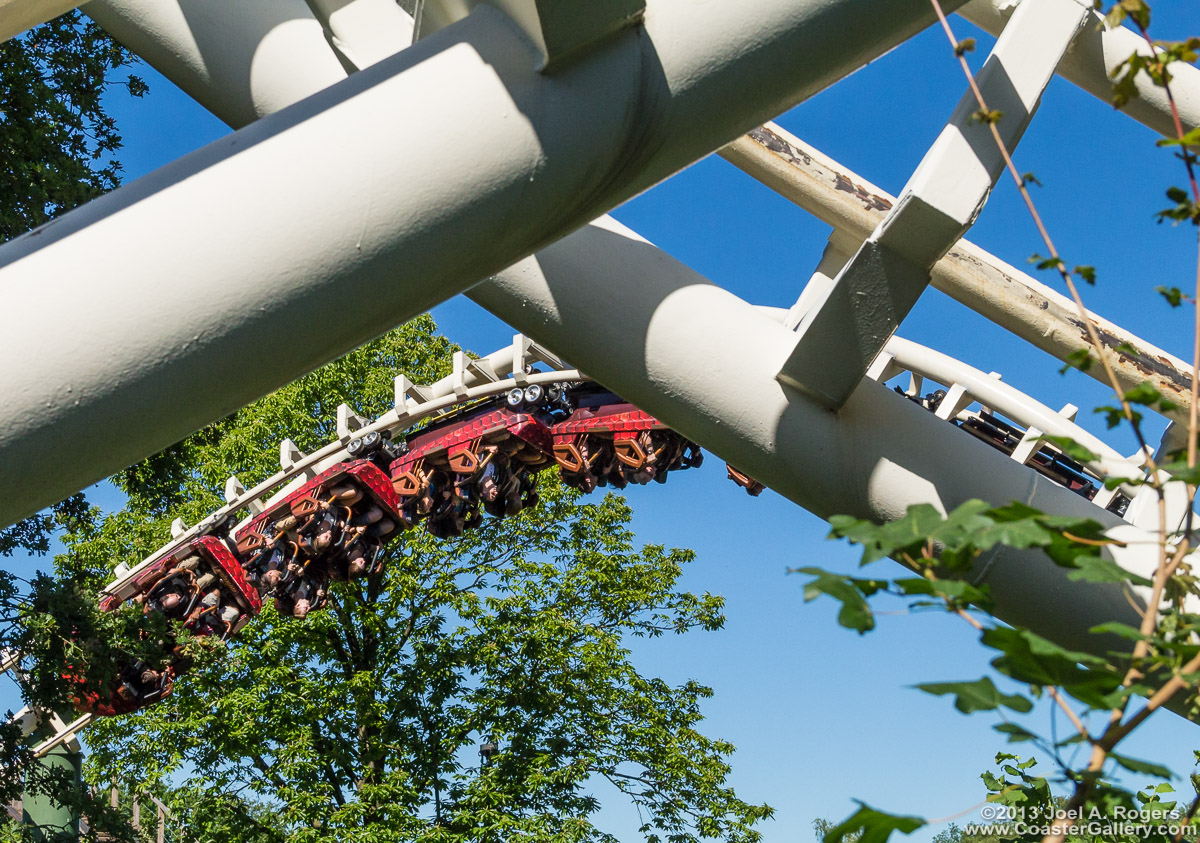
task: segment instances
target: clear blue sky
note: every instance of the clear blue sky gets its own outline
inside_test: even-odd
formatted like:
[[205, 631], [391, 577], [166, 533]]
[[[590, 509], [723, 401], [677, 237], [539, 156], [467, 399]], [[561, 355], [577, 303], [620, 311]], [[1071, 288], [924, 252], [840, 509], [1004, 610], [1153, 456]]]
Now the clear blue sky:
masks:
[[[885, 809], [941, 818], [965, 810], [984, 798], [979, 776], [1001, 746], [987, 715], [961, 716], [948, 702], [908, 688], [915, 682], [978, 678], [989, 656], [963, 621], [933, 615], [881, 617], [879, 630], [862, 638], [835, 625], [832, 603], [803, 603], [801, 577], [784, 575], [787, 566], [822, 565], [849, 571], [858, 553], [825, 540], [826, 524], [769, 491], [753, 500], [725, 479], [723, 466], [713, 458], [702, 470], [673, 475], [669, 486], [630, 490], [639, 538], [698, 550], [685, 585], [727, 597], [726, 630], [636, 644], [638, 663], [674, 682], [696, 677], [717, 691], [705, 708], [708, 732], [736, 744], [733, 779], [744, 798], [773, 804], [777, 819], [763, 826], [767, 841], [810, 841], [813, 818], [842, 819], [858, 798]], [[1155, 135], [1062, 80], [1055, 80], [1016, 155], [1021, 171], [1034, 171], [1045, 185], [1035, 196], [1067, 262], [1096, 265], [1100, 283], [1087, 293], [1091, 308], [1186, 359], [1191, 345], [1186, 312], [1170, 310], [1151, 290], [1160, 282], [1190, 288], [1196, 261], [1194, 232], [1152, 223], [1168, 185], [1183, 182], [1177, 162], [1154, 146]], [[616, 217], [699, 271], [754, 303], [789, 307], [816, 264], [829, 229], [714, 156], [616, 210]], [[965, 88], [942, 32], [932, 29], [779, 119], [786, 128], [892, 193], [898, 193]], [[931, 289], [902, 327], [900, 334], [990, 371], [1055, 407], [1070, 402], [1084, 408], [1079, 421], [1103, 436], [1103, 424], [1086, 411], [1110, 396], [1079, 373], [1059, 376], [1058, 363]], [[142, 101], [111, 93], [108, 100], [126, 142], [120, 157], [130, 180], [224, 133], [225, 127], [147, 68], [152, 93]], [[1041, 245], [1011, 183], [1003, 180], [970, 238], [1019, 267]], [[460, 297], [434, 311], [440, 326], [454, 341], [483, 354], [508, 342], [513, 331]], [[1167, 713], [1132, 740], [1129, 755], [1166, 759], [1186, 776], [1200, 735], [1196, 727]], [[1200, 21], [1181, 3], [1162, 3], [1155, 29], [1163, 38], [1192, 35]], [[603, 817], [618, 836], [635, 840], [635, 815], [613, 807]], [[955, 17], [957, 34], [980, 39], [974, 65], [982, 63], [992, 40]], [[1043, 707], [1032, 716], [1032, 727], [1045, 731], [1051, 716]], [[1133, 450], [1128, 438], [1108, 437], [1122, 452]], [[926, 841], [939, 829], [935, 826], [912, 836]]]

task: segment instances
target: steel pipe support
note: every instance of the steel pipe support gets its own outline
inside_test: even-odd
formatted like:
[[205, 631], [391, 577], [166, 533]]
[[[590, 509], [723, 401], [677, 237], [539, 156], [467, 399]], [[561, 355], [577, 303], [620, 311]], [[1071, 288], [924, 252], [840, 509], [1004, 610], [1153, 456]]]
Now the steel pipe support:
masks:
[[326, 31], [304, 0], [256, 0], [250, 3], [220, 3], [209, 0], [93, 0], [81, 7], [83, 12], [220, 119], [237, 128], [280, 110], [346, 78], [348, 71], [331, 45]]
[[[1118, 530], [1137, 548], [1144, 535], [1118, 518], [980, 442], [876, 382], [864, 381], [838, 413], [824, 409], [774, 378], [795, 337], [781, 322], [704, 278], [607, 217], [554, 244], [472, 290], [468, 296], [642, 408], [819, 517], [846, 513], [880, 522], [898, 519], [912, 503], [927, 502], [948, 510], [973, 497], [1000, 503], [1017, 500], [1056, 514], [1089, 517]], [[1032, 628], [1066, 646], [1095, 650], [1099, 641], [1086, 630], [1106, 620], [1138, 621], [1119, 584], [1076, 584], [1040, 553], [1004, 549], [980, 561], [976, 576], [991, 584], [1000, 618]], [[1155, 560], [1142, 548], [1120, 562], [1143, 573]]]
[[[653, 0], [643, 26], [624, 32], [554, 76], [536, 73], [537, 51], [511, 19], [488, 5], [404, 51], [0, 248], [0, 351], [7, 363], [0, 429], [0, 524], [8, 524], [186, 435], [531, 253], [824, 87], [923, 27], [933, 14], [922, 0], [859, 0], [696, 4], [687, 0]], [[113, 243], [140, 245], [113, 256]]]

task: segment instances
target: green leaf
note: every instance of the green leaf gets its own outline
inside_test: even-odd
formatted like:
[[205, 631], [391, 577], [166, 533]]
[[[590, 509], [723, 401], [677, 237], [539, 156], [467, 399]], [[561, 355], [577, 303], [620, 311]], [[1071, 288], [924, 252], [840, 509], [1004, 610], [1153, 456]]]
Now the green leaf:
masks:
[[1068, 578], [1075, 581], [1095, 582], [1100, 583], [1106, 582], [1111, 583], [1131, 582], [1138, 585], [1149, 586], [1152, 582], [1146, 578], [1126, 570], [1110, 559], [1089, 554], [1078, 556], [1074, 561], [1075, 569], [1068, 573]]
[[1069, 353], [1066, 357], [1064, 366], [1059, 369], [1059, 374], [1063, 374], [1073, 368], [1086, 372], [1091, 368], [1095, 361], [1091, 354], [1090, 349], [1078, 349]]
[[1037, 269], [1042, 270], [1054, 268], [1061, 269], [1065, 266], [1061, 258], [1052, 256], [1050, 257], [1045, 257], [1035, 252], [1028, 260], [1029, 263], [1035, 264]]
[[1110, 752], [1108, 757], [1124, 768], [1132, 772], [1149, 775], [1164, 779], [1172, 779], [1176, 778], [1175, 774], [1168, 768], [1158, 763], [1141, 760], [1118, 754], [1114, 752]]
[[1172, 461], [1159, 466], [1160, 469], [1170, 475], [1172, 479], [1192, 485], [1200, 485], [1200, 465], [1193, 467], [1189, 467], [1186, 461]]
[[1006, 723], [994, 724], [993, 729], [998, 732], [1006, 735], [1008, 743], [1014, 743], [1039, 740], [1039, 736], [1019, 725], [1014, 723], [1004, 722]]
[[863, 554], [859, 565], [864, 565], [906, 550], [912, 551], [928, 541], [939, 528], [943, 527], [944, 517], [930, 504], [919, 504], [910, 507], [904, 516], [892, 522], [880, 525], [864, 520], [836, 516], [830, 520], [831, 529], [830, 536], [844, 538], [863, 547]]
[[1178, 187], [1170, 187], [1166, 192], [1167, 198], [1175, 203], [1172, 207], [1162, 210], [1155, 215], [1159, 222], [1170, 220], [1174, 223], [1189, 221], [1193, 223], [1200, 222], [1200, 206], [1194, 201], [1188, 192]]
[[1125, 400], [1131, 403], [1146, 406], [1153, 406], [1163, 398], [1158, 389], [1149, 381], [1144, 381], [1124, 393]]
[[1191, 146], [1200, 145], [1200, 126], [1189, 131], [1179, 138], [1164, 138], [1157, 141], [1157, 145], [1161, 147], [1180, 146]]
[[[1095, 413], [1104, 415], [1108, 429], [1114, 429], [1126, 420], [1125, 409], [1119, 406], [1099, 406], [1094, 409]], [[1134, 424], [1139, 425], [1144, 417], [1141, 413], [1135, 410], [1131, 410], [1130, 415]]]
[[1180, 306], [1185, 298], [1184, 294], [1179, 288], [1174, 286], [1168, 287], [1160, 285], [1154, 288], [1167, 302], [1172, 308], [1176, 308]]
[[1078, 275], [1086, 282], [1091, 285], [1095, 285], [1096, 276], [1095, 267], [1088, 265], [1077, 265], [1074, 269], [1074, 273]]
[[833, 598], [842, 604], [837, 616], [838, 624], [864, 634], [875, 627], [874, 615], [863, 593], [863, 589], [870, 589], [874, 594], [874, 586], [883, 587], [886, 583], [879, 581], [860, 580], [831, 573], [818, 568], [797, 568], [797, 572], [811, 575], [816, 577], [804, 585], [804, 598], [807, 603], [823, 594]]
[[1021, 695], [1011, 694], [1002, 694], [987, 676], [973, 682], [924, 683], [916, 685], [918, 689], [934, 695], [955, 694], [955, 708], [961, 712], [967, 714], [977, 711], [993, 710], [1001, 706], [1023, 713], [1031, 711], [1033, 707], [1031, 701]]
[[937, 579], [933, 580], [920, 577], [894, 579], [893, 584], [905, 596], [927, 595], [942, 598], [954, 605], [974, 605], [986, 609], [991, 605], [990, 594], [986, 586], [976, 586], [964, 580]]
[[919, 817], [888, 814], [873, 808], [865, 803], [855, 800], [859, 806], [857, 811], [841, 823], [830, 830], [824, 837], [824, 843], [885, 843], [894, 832], [909, 834], [925, 825], [925, 821]]
[[1002, 627], [985, 629], [980, 640], [986, 646], [1001, 651], [1001, 655], [992, 660], [992, 664], [999, 672], [1018, 681], [1044, 686], [1058, 686], [1076, 698], [1094, 708], [1109, 709], [1121, 685], [1122, 676], [1103, 659], [1089, 654], [1067, 650], [1027, 630]]
[[1099, 635], [1115, 635], [1126, 639], [1135, 641], [1147, 639], [1138, 629], [1119, 622], [1111, 621], [1092, 627], [1088, 632]]

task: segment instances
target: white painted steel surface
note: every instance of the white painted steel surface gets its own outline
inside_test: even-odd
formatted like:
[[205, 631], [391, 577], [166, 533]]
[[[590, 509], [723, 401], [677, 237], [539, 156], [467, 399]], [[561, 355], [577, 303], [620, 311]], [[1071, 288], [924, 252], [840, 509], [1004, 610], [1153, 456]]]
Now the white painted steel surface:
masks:
[[[648, 412], [788, 498], [824, 518], [841, 512], [884, 522], [902, 516], [909, 505], [926, 501], [948, 510], [969, 499], [1018, 500], [1056, 514], [1085, 516], [1121, 530], [1131, 541], [1120, 562], [1143, 573], [1153, 568], [1153, 537], [993, 449], [877, 383], [864, 381], [838, 413], [829, 412], [774, 378], [791, 347], [795, 336], [775, 319], [710, 282], [607, 217], [545, 249], [469, 292], [470, 297]], [[999, 617], [1030, 627], [1066, 646], [1094, 650], [1098, 641], [1086, 631], [1103, 620], [1138, 620], [1120, 585], [1075, 583], [1040, 553], [1003, 549], [979, 562], [992, 587]]]
[[[536, 73], [537, 52], [508, 17], [487, 6], [395, 56], [0, 248], [0, 352], [7, 361], [0, 426], [0, 524], [9, 523], [155, 451], [511, 264], [825, 86], [925, 25], [933, 13], [923, 0], [861, 0], [695, 4], [686, 0], [653, 0], [643, 28], [628, 30], [552, 77]], [[113, 253], [120, 243], [138, 243], [138, 248]]]
[[420, 16], [418, 37], [422, 38], [467, 16], [477, 5], [488, 4], [499, 8], [518, 23], [543, 56], [539, 68], [550, 70], [574, 59], [580, 54], [611, 35], [636, 23], [645, 11], [645, 0], [604, 0], [581, 3], [576, 0], [425, 0]]
[[[304, 20], [298, 11], [304, 0], [257, 0], [252, 4], [225, 5], [206, 0], [93, 0], [84, 10], [118, 35], [122, 41], [225, 121], [236, 128], [343, 78], [344, 68], [332, 65], [311, 33], [288, 38], [287, 50], [275, 51], [270, 63], [264, 54], [255, 61], [256, 42], [243, 33], [266, 32], [260, 23], [274, 19], [277, 27], [289, 20]], [[1124, 26], [1108, 31], [1097, 25], [1096, 15], [1079, 36], [1057, 72], [1104, 102], [1110, 99], [1109, 71], [1135, 50], [1147, 49], [1142, 39]], [[1173, 133], [1171, 114], [1162, 90], [1141, 79], [1138, 83], [1140, 96], [1121, 110], [1163, 135]], [[1200, 68], [1176, 66], [1173, 88], [1186, 130], [1200, 125]], [[974, 0], [960, 9], [965, 18], [997, 36], [1017, 5], [1011, 0]], [[11, 13], [48, 19], [74, 5], [70, 0], [6, 0]], [[382, 17], [375, 17], [371, 25], [387, 32], [391, 24]], [[356, 23], [366, 21], [365, 7], [354, 4]], [[238, 93], [241, 102], [223, 102]], [[235, 67], [245, 75], [239, 79], [231, 72]], [[323, 3], [339, 0], [312, 0]]]
[[410, 45], [413, 40], [413, 20], [399, 5], [397, 0], [307, 0], [308, 5], [322, 25], [329, 42], [350, 71], [360, 70], [377, 63]]
[[57, 17], [78, 5], [77, 0], [0, 0], [0, 43], [20, 34], [29, 28]]
[[305, 0], [260, 0], [232, 3], [215, 0], [91, 0], [81, 10], [219, 118], [237, 128], [268, 114], [274, 113], [347, 77], [347, 72]]

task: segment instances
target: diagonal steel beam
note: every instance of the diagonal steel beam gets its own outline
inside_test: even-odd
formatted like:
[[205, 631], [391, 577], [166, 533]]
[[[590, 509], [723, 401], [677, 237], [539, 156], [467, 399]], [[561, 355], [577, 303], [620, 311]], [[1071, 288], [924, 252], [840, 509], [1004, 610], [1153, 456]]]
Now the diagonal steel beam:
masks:
[[[233, 127], [245, 126], [264, 115], [278, 111], [347, 78], [348, 71], [332, 46], [322, 23], [314, 15], [305, 0], [257, 0], [247, 3], [219, 2], [215, 0], [93, 0], [80, 7], [84, 13], [212, 113]], [[375, 23], [380, 32], [388, 30], [388, 20]]]
[[[771, 122], [721, 149], [721, 156], [834, 228], [834, 238], [857, 244], [871, 233], [897, 201], [890, 194]], [[932, 268], [932, 286], [1063, 362], [1092, 346], [1073, 301], [969, 241], [961, 240]], [[1169, 415], [1186, 423], [1190, 403], [1190, 365], [1097, 314], [1089, 313], [1108, 349], [1123, 391], [1148, 380], [1179, 408]], [[1108, 385], [1100, 367], [1090, 367], [1087, 374]]]
[[[918, 167], [893, 208], [800, 321], [795, 349], [779, 372], [780, 379], [803, 390], [833, 410], [841, 407], [930, 281], [930, 269], [964, 235], [981, 210], [1005, 163], [987, 122], [976, 118], [980, 107], [973, 91], [967, 90], [951, 118]], [[1019, 142], [1058, 64], [1085, 20], [1086, 10], [1073, 0], [1024, 0], [1006, 27], [975, 81], [990, 109], [1001, 114], [994, 127], [1009, 150]]]

